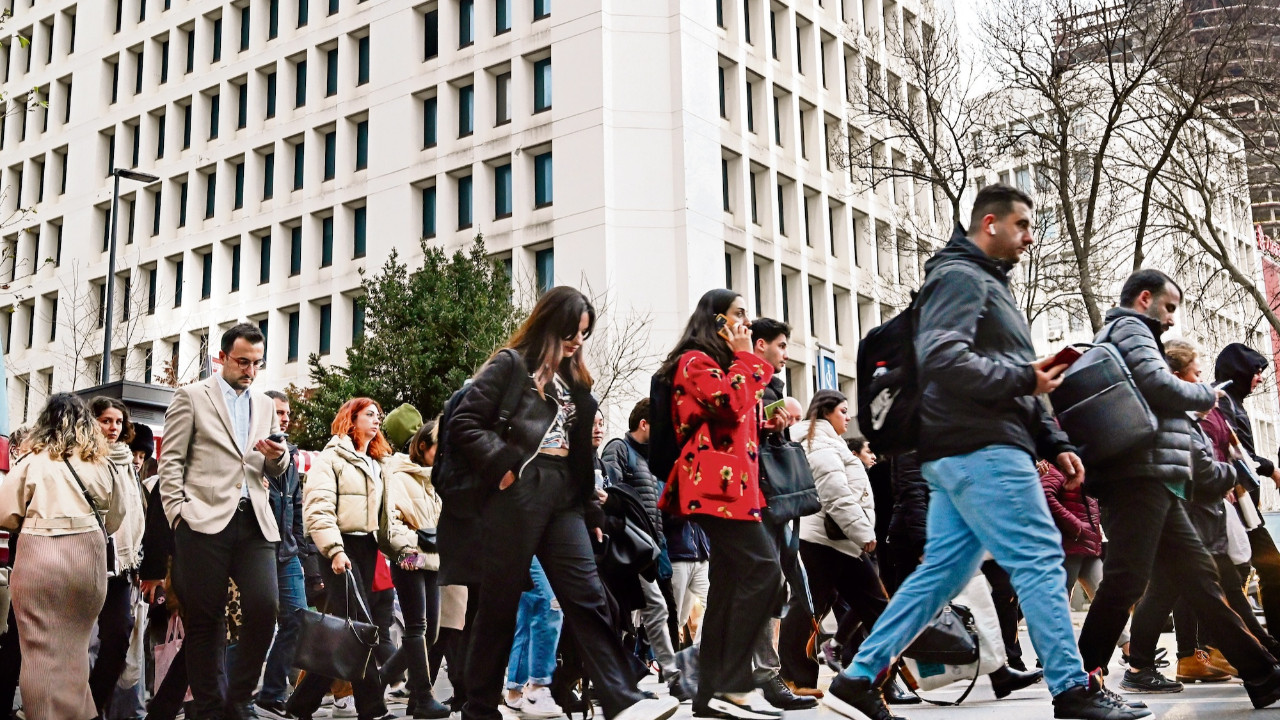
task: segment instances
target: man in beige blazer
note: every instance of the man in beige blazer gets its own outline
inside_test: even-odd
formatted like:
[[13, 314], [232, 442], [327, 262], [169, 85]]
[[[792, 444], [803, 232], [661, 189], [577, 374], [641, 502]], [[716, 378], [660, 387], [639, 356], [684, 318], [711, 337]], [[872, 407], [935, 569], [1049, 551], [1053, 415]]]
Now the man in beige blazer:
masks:
[[[250, 390], [265, 351], [265, 338], [254, 324], [240, 324], [227, 331], [221, 339], [221, 372], [201, 382], [178, 388], [167, 412], [159, 468], [160, 495], [167, 518], [174, 528], [173, 581], [186, 613], [186, 661], [193, 702], [192, 720], [253, 718], [252, 697], [273, 634], [278, 602], [275, 549], [280, 533], [269, 505], [265, 476], [278, 477], [287, 469], [286, 445], [267, 438], [280, 430], [272, 399]], [[243, 620], [234, 668], [225, 674], [225, 609], [230, 577], [239, 589]]]

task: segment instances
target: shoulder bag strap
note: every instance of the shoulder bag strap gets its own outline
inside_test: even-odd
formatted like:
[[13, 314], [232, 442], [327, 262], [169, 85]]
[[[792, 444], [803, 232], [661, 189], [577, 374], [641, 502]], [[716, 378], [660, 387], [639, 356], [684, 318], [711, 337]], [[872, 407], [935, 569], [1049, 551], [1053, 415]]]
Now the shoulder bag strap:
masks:
[[99, 511], [96, 503], [87, 490], [68, 458], [64, 457], [64, 463], [72, 475], [80, 489], [84, 498], [90, 507], [95, 518], [105, 536], [108, 536], [104, 522]]
[[523, 362], [519, 354], [512, 349], [502, 351], [510, 355], [513, 366], [512, 374], [508, 377], [504, 394], [499, 408], [497, 428], [501, 436], [505, 437], [509, 431], [511, 418], [514, 414], [524, 393], [525, 387], [525, 374], [521, 372]]
[[976, 632], [970, 634], [974, 639], [975, 648], [978, 652], [979, 656], [975, 664], [974, 674], [968, 686], [958, 699], [954, 701], [941, 701], [928, 698], [918, 692], [917, 695], [925, 702], [935, 706], [950, 707], [958, 706], [965, 701], [975, 687], [978, 679], [982, 674], [982, 669], [981, 665], [982, 661], [980, 653], [981, 645], [980, 635]]

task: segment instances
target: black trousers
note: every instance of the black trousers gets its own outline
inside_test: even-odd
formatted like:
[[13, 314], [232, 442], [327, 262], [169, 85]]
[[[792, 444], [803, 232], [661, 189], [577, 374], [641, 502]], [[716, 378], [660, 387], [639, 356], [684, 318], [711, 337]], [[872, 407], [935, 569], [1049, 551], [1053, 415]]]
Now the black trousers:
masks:
[[[247, 500], [242, 501], [227, 526], [216, 534], [194, 532], [183, 520], [178, 523], [174, 537], [173, 577], [178, 596], [184, 607], [186, 660], [193, 698], [193, 720], [220, 717], [224, 708], [241, 706], [251, 701], [272, 639], [278, 607], [278, 586], [275, 543], [267, 541]], [[225, 672], [226, 625], [225, 620], [229, 579], [234, 579], [239, 591], [243, 619], [234, 667]]]
[[108, 579], [106, 598], [97, 620], [99, 649], [88, 680], [98, 714], [106, 716], [118, 680], [124, 668], [134, 622], [132, 603], [132, 581], [130, 575], [119, 575]]
[[391, 573], [396, 592], [399, 598], [404, 621], [404, 629], [401, 646], [383, 666], [382, 677], [389, 678], [407, 671], [407, 688], [414, 703], [424, 702], [432, 691], [431, 676], [428, 665], [429, 647], [435, 644], [438, 630], [439, 614], [439, 592], [436, 581], [437, 572], [424, 570], [406, 571], [393, 563]]
[[783, 584], [783, 578], [775, 545], [762, 523], [699, 515], [697, 521], [710, 539], [709, 586], [699, 651], [701, 674], [694, 705], [707, 704], [714, 694], [750, 692], [753, 688], [752, 665], [753, 649], [761, 630], [774, 614]]
[[[850, 609], [845, 618], [854, 618], [867, 628], [874, 624], [888, 603], [888, 596], [880, 580], [876, 566], [867, 553], [857, 558], [825, 545], [801, 540], [799, 552], [808, 576], [809, 589], [814, 605], [815, 613], [819, 618], [829, 611], [838, 597], [848, 603]], [[806, 646], [812, 627], [812, 619], [787, 615], [782, 621], [780, 653], [783, 677], [801, 687], [811, 688], [817, 686], [819, 667], [806, 653]]]
[[1280, 552], [1277, 548], [1274, 540], [1265, 527], [1259, 527], [1248, 533], [1252, 553], [1251, 563], [1258, 574], [1262, 607], [1267, 623], [1268, 629], [1280, 631]]
[[[1225, 554], [1212, 555], [1217, 566], [1221, 585], [1228, 603], [1241, 618], [1246, 627], [1273, 656], [1280, 648], [1273, 637], [1260, 625], [1243, 591], [1243, 584], [1238, 569]], [[1202, 627], [1192, 607], [1179, 595], [1173, 609], [1178, 658], [1191, 657], [1203, 644], [1216, 646], [1211, 626]], [[1154, 642], [1159, 638], [1147, 639], [1134, 635], [1131, 647], [1131, 658], [1154, 659]], [[1152, 608], [1153, 613], [1161, 612], [1158, 608]], [[1140, 639], [1143, 643], [1141, 647], [1136, 644]], [[1135, 629], [1138, 615], [1135, 611]], [[1158, 622], [1163, 625], [1163, 616]], [[1152, 643], [1149, 651], [1147, 642]], [[1142, 611], [1142, 603], [1138, 609]]]
[[[367, 608], [377, 561], [377, 540], [371, 535], [355, 535], [343, 533], [342, 537], [344, 550], [352, 565], [350, 579], [351, 589], [362, 594]], [[327, 613], [341, 617], [350, 617], [357, 620], [373, 622], [361, 609], [355, 595], [348, 595], [348, 578], [334, 574], [330, 560], [321, 559], [320, 571], [325, 587]], [[363, 678], [352, 682], [354, 701], [359, 718], [380, 717], [387, 712], [376, 658], [371, 656]], [[319, 708], [334, 679], [307, 672], [286, 704], [290, 712], [301, 717], [310, 717]]]
[[924, 555], [925, 543], [924, 538], [914, 539], [890, 536], [878, 554], [881, 561], [880, 568], [882, 581], [888, 593], [892, 596], [905, 580], [920, 564]]
[[1021, 614], [1018, 597], [1013, 587], [1009, 574], [993, 560], [987, 560], [981, 565], [981, 570], [991, 586], [991, 594], [994, 603], [1009, 664], [1015, 667], [1025, 667], [1021, 661], [1022, 651], [1018, 635], [1018, 630]]
[[484, 544], [475, 561], [483, 563], [481, 584], [468, 597], [477, 603], [466, 660], [466, 701], [462, 716], [468, 720], [498, 720], [505, 670], [513, 639], [520, 595], [528, 585], [528, 573], [535, 554], [540, 561], [579, 648], [588, 676], [592, 678], [606, 716], [612, 716], [643, 698], [635, 685], [619, 636], [614, 633], [609, 608], [588, 535], [577, 479], [570, 478], [567, 459], [540, 455], [527, 465], [514, 485], [491, 496], [483, 510]]
[[[1213, 627], [1221, 651], [1240, 672], [1243, 679], [1252, 680], [1266, 676], [1275, 662], [1227, 603], [1218, 579], [1217, 568], [1191, 523], [1182, 502], [1157, 480], [1130, 480], [1104, 488], [1099, 497], [1102, 511], [1102, 524], [1109, 541], [1102, 582], [1096, 592], [1078, 640], [1085, 669], [1106, 667], [1129, 615], [1129, 609], [1142, 598], [1157, 568], [1155, 593], [1167, 593], [1169, 588], [1179, 588], [1202, 621]], [[1135, 619], [1134, 636], [1139, 631]]]

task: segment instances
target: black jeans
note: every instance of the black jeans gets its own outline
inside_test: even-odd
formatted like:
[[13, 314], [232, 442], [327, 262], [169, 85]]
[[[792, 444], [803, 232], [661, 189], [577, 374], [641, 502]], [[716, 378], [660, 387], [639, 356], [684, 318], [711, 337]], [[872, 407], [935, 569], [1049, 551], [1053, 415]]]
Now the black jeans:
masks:
[[[1275, 640], [1259, 623], [1243, 591], [1243, 583], [1236, 567], [1225, 554], [1212, 555], [1217, 567], [1221, 585], [1228, 603], [1239, 616], [1249, 631], [1274, 655], [1278, 648]], [[1202, 644], [1215, 645], [1212, 626], [1206, 626], [1202, 629], [1193, 609], [1180, 594], [1173, 608], [1178, 658], [1191, 657]], [[1130, 657], [1154, 658], [1154, 643], [1159, 638], [1141, 638], [1142, 647], [1137, 644], [1140, 639], [1135, 634]], [[1164, 617], [1160, 617], [1159, 624], [1163, 625]], [[1135, 628], [1137, 620], [1137, 612], [1135, 612]], [[1158, 608], [1152, 612], [1161, 612]]]
[[[178, 523], [174, 537], [173, 578], [178, 596], [184, 607], [186, 661], [193, 699], [192, 720], [221, 717], [224, 708], [241, 706], [251, 701], [272, 639], [278, 606], [278, 587], [275, 543], [265, 540], [249, 501], [243, 500], [225, 528], [214, 535], [195, 532], [183, 520]], [[239, 589], [243, 621], [234, 667], [225, 671], [226, 613], [229, 579], [233, 579]]]
[[925, 538], [914, 539], [890, 536], [879, 553], [881, 577], [887, 592], [892, 596], [905, 580], [921, 563], [925, 547]]
[[[352, 564], [350, 582], [353, 591], [362, 593], [367, 608], [377, 561], [377, 542], [372, 535], [355, 535], [342, 533], [344, 551]], [[348, 579], [333, 573], [331, 560], [321, 558], [320, 571], [326, 590], [326, 612], [333, 615], [371, 622], [371, 618], [366, 617], [354, 595], [348, 595]], [[352, 682], [355, 707], [360, 718], [382, 717], [387, 711], [383, 696], [383, 689], [375, 657], [370, 657], [363, 678]], [[309, 717], [317, 711], [334, 679], [307, 672], [286, 704], [290, 712], [301, 717]]]
[[709, 587], [707, 605], [705, 609], [699, 654], [701, 674], [694, 706], [705, 705], [717, 693], [738, 693], [751, 691], [754, 687], [752, 672], [753, 649], [761, 630], [771, 619], [783, 588], [783, 578], [775, 546], [762, 523], [698, 515], [697, 522], [710, 539]]
[[[1179, 588], [1202, 621], [1213, 627], [1221, 651], [1246, 680], [1258, 679], [1268, 674], [1275, 661], [1248, 631], [1239, 616], [1228, 606], [1218, 579], [1217, 568], [1190, 521], [1182, 502], [1157, 480], [1128, 480], [1107, 487], [1099, 494], [1103, 528], [1109, 540], [1102, 581], [1094, 597], [1079, 638], [1079, 647], [1086, 670], [1107, 666], [1131, 608], [1146, 593], [1155, 568], [1159, 569], [1154, 593], [1169, 592], [1168, 588]], [[1133, 631], [1136, 640], [1139, 629], [1136, 616]]]
[[133, 626], [132, 581], [129, 575], [119, 575], [108, 579], [106, 598], [97, 620], [99, 644], [99, 649], [90, 674], [89, 683], [94, 702], [99, 714], [105, 716], [117, 683], [125, 665]]
[[432, 691], [432, 683], [428, 666], [429, 647], [435, 644], [438, 630], [439, 612], [439, 593], [436, 582], [437, 572], [424, 570], [406, 571], [396, 565], [392, 565], [391, 573], [396, 592], [399, 598], [404, 621], [404, 629], [401, 646], [382, 667], [382, 678], [389, 678], [406, 671], [408, 678], [407, 687], [412, 701], [416, 704], [425, 701]]
[[1018, 597], [1013, 587], [1009, 574], [993, 560], [988, 560], [982, 563], [981, 570], [991, 586], [991, 595], [994, 603], [1009, 664], [1018, 667], [1022, 666], [1022, 652], [1018, 635], [1018, 630], [1021, 614]]
[[483, 563], [481, 585], [472, 588], [468, 599], [476, 601], [476, 612], [466, 657], [465, 682], [467, 696], [462, 715], [468, 720], [496, 720], [501, 717], [498, 709], [508, 657], [513, 640], [519, 599], [528, 582], [529, 567], [536, 554], [565, 615], [566, 627], [571, 629], [606, 715], [610, 717], [644, 698], [637, 689], [619, 637], [614, 633], [606, 593], [597, 569], [586, 525], [578, 480], [570, 477], [567, 459], [540, 454], [525, 467], [514, 485], [493, 495], [483, 508], [484, 546], [476, 554], [476, 561]]
[[1265, 527], [1259, 527], [1248, 533], [1252, 553], [1251, 562], [1258, 574], [1262, 607], [1268, 628], [1280, 631], [1280, 553], [1272, 537]]
[[[809, 589], [814, 605], [815, 613], [819, 618], [829, 611], [839, 596], [849, 605], [850, 609], [845, 618], [854, 618], [869, 629], [880, 616], [888, 602], [888, 596], [880, 580], [876, 566], [868, 554], [855, 557], [825, 545], [801, 540], [799, 552], [808, 576]], [[783, 665], [782, 676], [800, 687], [812, 688], [817, 686], [819, 665], [806, 654], [806, 646], [812, 627], [812, 619], [787, 615], [782, 621], [780, 653]]]

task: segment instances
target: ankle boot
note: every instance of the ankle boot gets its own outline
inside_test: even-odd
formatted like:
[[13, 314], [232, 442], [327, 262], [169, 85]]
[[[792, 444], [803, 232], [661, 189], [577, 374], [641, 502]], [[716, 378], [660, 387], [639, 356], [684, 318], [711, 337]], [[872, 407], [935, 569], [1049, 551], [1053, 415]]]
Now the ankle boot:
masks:
[[1040, 681], [1043, 676], [1043, 670], [1025, 671], [1019, 671], [1014, 669], [1008, 664], [988, 674], [996, 697], [1000, 699], [1008, 696], [1013, 692], [1027, 687]]

